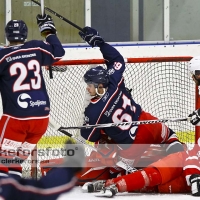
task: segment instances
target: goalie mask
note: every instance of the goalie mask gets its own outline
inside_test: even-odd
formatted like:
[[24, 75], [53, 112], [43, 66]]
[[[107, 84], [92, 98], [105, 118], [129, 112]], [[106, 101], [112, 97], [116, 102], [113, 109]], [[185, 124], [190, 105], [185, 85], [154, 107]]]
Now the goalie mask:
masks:
[[97, 67], [89, 69], [85, 74], [84, 77], [84, 81], [88, 84], [94, 84], [95, 88], [99, 87], [98, 86], [98, 84], [102, 84], [105, 89], [108, 85], [109, 81], [109, 75], [107, 74], [107, 70], [106, 70], [101, 66], [97, 66]]
[[9, 42], [18, 41], [24, 42], [27, 39], [28, 29], [24, 21], [20, 20], [12, 20], [8, 22], [5, 28], [5, 31], [6, 37]]
[[188, 65], [188, 69], [191, 74], [194, 75], [200, 75], [200, 56], [198, 56], [193, 58], [192, 58], [189, 63]]

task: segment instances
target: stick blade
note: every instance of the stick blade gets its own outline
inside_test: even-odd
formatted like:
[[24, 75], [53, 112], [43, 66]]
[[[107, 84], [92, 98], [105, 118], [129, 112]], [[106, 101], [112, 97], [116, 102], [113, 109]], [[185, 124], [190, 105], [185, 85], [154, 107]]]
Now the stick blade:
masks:
[[53, 121], [50, 117], [49, 122], [49, 126], [53, 129], [58, 130], [61, 126], [60, 125], [55, 123], [55, 121]]

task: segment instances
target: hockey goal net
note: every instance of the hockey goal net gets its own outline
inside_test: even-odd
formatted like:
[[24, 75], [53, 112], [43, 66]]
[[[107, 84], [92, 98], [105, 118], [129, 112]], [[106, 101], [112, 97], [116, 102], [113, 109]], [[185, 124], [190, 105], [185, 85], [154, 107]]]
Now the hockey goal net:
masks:
[[[132, 89], [132, 95], [135, 101], [141, 105], [144, 110], [149, 112], [160, 119], [169, 118], [186, 118], [195, 108], [195, 85], [188, 73], [187, 65], [191, 57], [156, 57], [154, 58], [128, 58], [126, 62], [126, 69], [124, 73], [125, 82], [128, 89]], [[61, 67], [65, 67], [68, 69], [64, 72], [53, 72], [53, 79], [49, 79], [49, 71], [43, 70], [47, 88], [51, 103], [51, 118], [57, 123], [63, 126], [78, 126], [82, 125], [83, 119], [82, 120], [83, 115], [86, 86], [82, 78], [84, 74], [91, 66], [104, 65], [104, 59], [94, 59], [92, 60], [63, 60], [56, 63], [56, 66]], [[66, 139], [65, 135], [49, 128], [44, 136], [43, 136], [38, 145], [38, 162], [44, 160], [61, 157], [58, 150], [64, 143]], [[187, 122], [172, 122], [166, 124], [176, 132], [180, 140], [188, 145], [195, 142], [195, 133], [194, 126]], [[31, 171], [27, 164], [24, 164], [25, 177]], [[79, 129], [68, 131], [72, 134], [79, 135]], [[86, 146], [86, 155], [90, 150]], [[38, 165], [38, 173], [39, 171], [39, 163]]]

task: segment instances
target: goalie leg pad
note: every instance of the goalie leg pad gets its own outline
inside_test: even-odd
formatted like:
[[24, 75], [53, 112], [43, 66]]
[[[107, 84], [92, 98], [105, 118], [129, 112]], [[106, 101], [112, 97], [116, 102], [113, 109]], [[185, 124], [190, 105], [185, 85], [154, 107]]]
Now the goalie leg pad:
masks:
[[[183, 172], [180, 176], [169, 181], [167, 183], [161, 184], [158, 185], [158, 192], [161, 193], [167, 194], [168, 193], [174, 193], [172, 194], [179, 193], [190, 193], [191, 189], [191, 187], [187, 185], [185, 178], [185, 176]], [[171, 170], [170, 168], [169, 170]]]

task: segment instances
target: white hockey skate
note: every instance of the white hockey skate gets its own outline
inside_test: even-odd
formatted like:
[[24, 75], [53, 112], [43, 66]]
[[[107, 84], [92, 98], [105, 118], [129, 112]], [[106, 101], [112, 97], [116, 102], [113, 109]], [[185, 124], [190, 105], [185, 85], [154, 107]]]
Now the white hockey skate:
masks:
[[114, 196], [118, 193], [118, 189], [114, 183], [113, 185], [111, 185], [107, 187], [103, 187], [100, 192], [95, 194], [95, 196], [100, 197], [109, 197], [110, 198]]
[[101, 180], [93, 182], [88, 182], [83, 185], [82, 188], [83, 192], [91, 193], [94, 192], [98, 192], [103, 188], [105, 184], [105, 180]]

